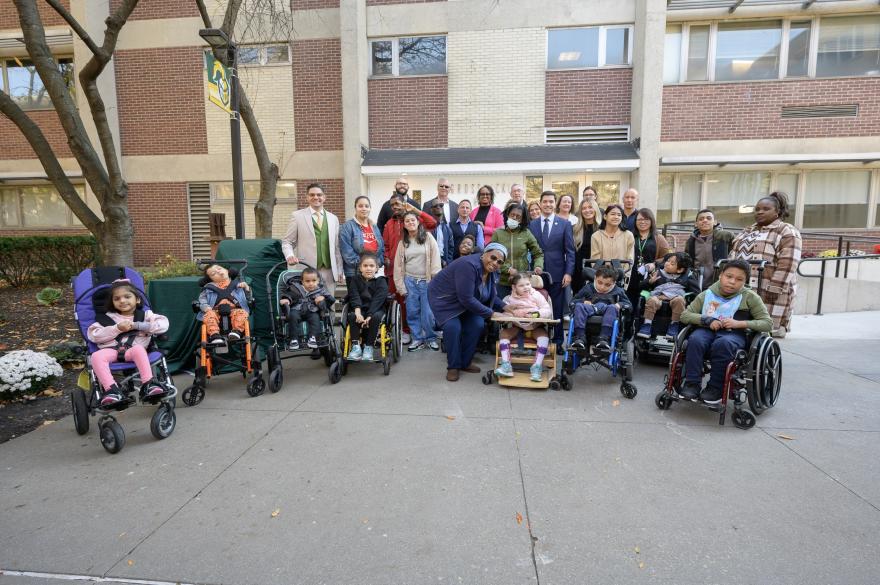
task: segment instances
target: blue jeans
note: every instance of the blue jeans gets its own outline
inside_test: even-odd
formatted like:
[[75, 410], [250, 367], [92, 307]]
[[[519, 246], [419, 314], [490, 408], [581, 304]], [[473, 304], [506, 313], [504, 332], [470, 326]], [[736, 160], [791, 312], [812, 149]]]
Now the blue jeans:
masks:
[[484, 329], [485, 321], [483, 317], [469, 312], [465, 312], [450, 319], [442, 325], [443, 337], [447, 355], [447, 369], [461, 369], [470, 365], [476, 350], [477, 344]]
[[586, 328], [587, 319], [594, 315], [603, 315], [600, 335], [610, 339], [614, 324], [618, 317], [618, 310], [613, 304], [609, 305], [602, 303], [592, 304], [588, 305], [581, 302], [574, 306], [573, 316], [574, 330], [577, 335], [581, 335]]
[[404, 283], [407, 291], [406, 300], [406, 320], [409, 326], [414, 343], [436, 340], [436, 333], [434, 329], [434, 317], [429, 305], [428, 296], [428, 282], [424, 280], [418, 280], [409, 276], [404, 276]]
[[746, 337], [742, 330], [721, 330], [714, 332], [707, 328], [699, 327], [689, 334], [685, 366], [685, 381], [701, 384], [703, 375], [703, 363], [708, 353], [711, 364], [711, 369], [708, 387], [719, 390], [723, 390], [725, 374], [728, 363], [732, 361], [738, 350], [746, 348]]

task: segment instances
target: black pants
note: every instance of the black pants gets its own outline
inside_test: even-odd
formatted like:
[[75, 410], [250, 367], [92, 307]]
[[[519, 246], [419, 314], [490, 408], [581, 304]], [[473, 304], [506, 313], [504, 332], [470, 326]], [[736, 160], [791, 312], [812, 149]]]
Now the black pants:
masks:
[[[381, 311], [372, 315], [366, 331], [366, 336], [365, 343], [369, 345], [374, 345], [380, 325], [384, 321], [385, 313]], [[348, 324], [350, 328], [352, 342], [359, 341], [362, 339], [363, 327], [357, 323], [353, 308], [348, 314]], [[365, 319], [368, 316], [364, 315]]]
[[287, 317], [288, 327], [288, 335], [290, 339], [299, 339], [301, 336], [301, 322], [305, 321], [307, 325], [307, 337], [315, 336], [316, 338], [320, 333], [320, 322], [321, 320], [319, 312], [305, 310], [289, 309]]

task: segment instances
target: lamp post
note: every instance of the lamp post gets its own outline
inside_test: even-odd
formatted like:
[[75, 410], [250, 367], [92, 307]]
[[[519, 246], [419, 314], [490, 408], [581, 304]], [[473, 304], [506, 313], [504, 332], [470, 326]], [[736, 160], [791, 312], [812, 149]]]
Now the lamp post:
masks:
[[234, 41], [230, 40], [225, 32], [221, 29], [201, 29], [198, 34], [214, 49], [219, 50], [226, 49], [226, 61], [231, 71], [230, 98], [230, 106], [232, 113], [230, 120], [232, 165], [234, 200], [234, 211], [235, 239], [244, 239], [244, 195], [242, 169], [241, 136], [239, 106], [239, 81], [237, 71], [237, 47]]

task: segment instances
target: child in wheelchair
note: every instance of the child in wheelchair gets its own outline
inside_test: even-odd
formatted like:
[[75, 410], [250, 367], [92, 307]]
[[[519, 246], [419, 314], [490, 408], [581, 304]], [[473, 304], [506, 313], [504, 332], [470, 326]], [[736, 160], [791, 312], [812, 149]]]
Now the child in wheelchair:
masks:
[[631, 311], [632, 307], [625, 290], [617, 284], [619, 269], [609, 264], [604, 264], [595, 270], [595, 277], [593, 282], [589, 282], [572, 298], [572, 306], [573, 334], [570, 346], [575, 351], [585, 350], [587, 346], [586, 335], [587, 320], [594, 315], [599, 315], [603, 317], [600, 333], [595, 348], [602, 353], [607, 353], [611, 351], [610, 342], [614, 324], [618, 319], [620, 312], [625, 310]]
[[286, 317], [288, 326], [288, 350], [295, 351], [300, 349], [301, 333], [301, 322], [306, 321], [306, 342], [307, 347], [314, 349], [326, 343], [321, 331], [321, 319], [327, 315], [335, 302], [335, 298], [320, 281], [320, 274], [315, 268], [309, 267], [303, 270], [300, 275], [292, 275], [285, 281], [285, 286], [280, 295], [281, 316]]
[[643, 274], [642, 287], [651, 291], [645, 303], [644, 318], [637, 334], [638, 337], [648, 339], [652, 334], [652, 323], [657, 312], [663, 305], [664, 300], [669, 303], [671, 310], [671, 320], [666, 331], [666, 336], [673, 338], [677, 336], [680, 330], [680, 318], [686, 307], [686, 295], [700, 293], [700, 284], [691, 272], [692, 260], [688, 254], [681, 252], [674, 252], [665, 256], [662, 263], [655, 265], [646, 265], [638, 270], [654, 269]]
[[239, 340], [243, 338], [249, 313], [248, 301], [245, 293], [250, 290], [248, 284], [240, 280], [226, 268], [217, 264], [209, 264], [204, 271], [204, 280], [203, 289], [198, 298], [198, 304], [199, 312], [198, 319], [203, 321], [206, 327], [209, 343], [223, 346], [225, 342], [221, 334], [220, 327], [221, 316], [228, 316], [231, 323], [231, 330], [226, 337], [230, 342]]
[[374, 361], [373, 350], [379, 329], [385, 317], [385, 305], [389, 295], [389, 287], [386, 277], [377, 275], [378, 261], [376, 255], [366, 253], [361, 256], [358, 274], [353, 278], [348, 292], [350, 307], [347, 318], [350, 329], [351, 345], [347, 359], [354, 361]]
[[[683, 324], [696, 326], [687, 339], [684, 382], [679, 392], [682, 398], [690, 400], [701, 399], [706, 405], [716, 405], [721, 402], [724, 388], [726, 368], [739, 351], [747, 347], [746, 330], [770, 333], [773, 323], [765, 305], [757, 293], [745, 287], [751, 272], [750, 266], [745, 260], [731, 260], [724, 265], [717, 282], [697, 296], [680, 316]], [[702, 387], [704, 363], [708, 358], [711, 364], [710, 376], [706, 388]]]
[[[545, 327], [538, 323], [521, 322], [501, 329], [499, 343], [500, 363], [494, 374], [500, 377], [513, 377], [514, 373], [511, 361], [511, 342], [515, 339], [524, 331], [530, 331], [536, 342], [535, 360], [530, 369], [530, 381], [537, 382], [542, 381], [543, 361], [548, 351], [549, 341], [548, 333]], [[523, 273], [518, 273], [509, 279], [512, 287], [511, 294], [504, 298], [505, 312], [513, 316], [523, 318], [539, 318], [548, 319], [552, 318], [552, 308], [545, 297], [532, 287], [530, 275]]]
[[165, 334], [169, 325], [168, 319], [149, 310], [143, 311], [141, 296], [128, 279], [120, 279], [113, 282], [108, 292], [104, 315], [97, 314], [97, 321], [89, 326], [86, 337], [100, 348], [91, 355], [91, 365], [104, 393], [100, 402], [101, 407], [109, 407], [123, 400], [123, 392], [116, 383], [109, 364], [116, 362], [133, 362], [137, 367], [141, 383], [140, 394], [142, 399], [157, 400], [165, 396], [166, 390], [162, 385], [154, 382], [148, 351], [153, 335]]

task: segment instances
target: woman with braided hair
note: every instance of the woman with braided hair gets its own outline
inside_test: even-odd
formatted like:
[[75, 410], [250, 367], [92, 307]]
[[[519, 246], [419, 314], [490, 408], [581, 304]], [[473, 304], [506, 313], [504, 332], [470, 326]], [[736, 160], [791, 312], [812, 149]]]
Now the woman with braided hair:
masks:
[[[734, 238], [731, 247], [730, 257], [751, 260], [765, 260], [767, 264], [762, 277], [761, 288], [756, 290], [766, 305], [773, 320], [772, 336], [783, 338], [790, 329], [790, 320], [797, 288], [797, 268], [801, 258], [802, 242], [801, 234], [794, 226], [784, 221], [790, 214], [787, 194], [780, 192], [774, 192], [758, 201], [754, 207], [755, 223], [744, 230]], [[751, 281], [754, 289], [757, 283], [757, 271], [753, 268]]]

